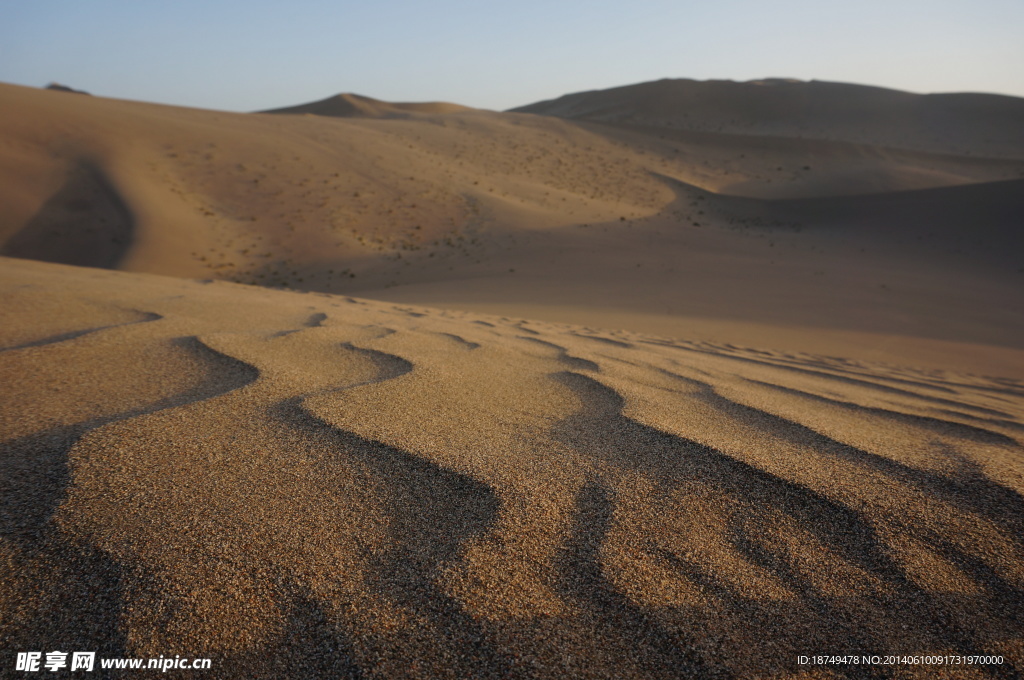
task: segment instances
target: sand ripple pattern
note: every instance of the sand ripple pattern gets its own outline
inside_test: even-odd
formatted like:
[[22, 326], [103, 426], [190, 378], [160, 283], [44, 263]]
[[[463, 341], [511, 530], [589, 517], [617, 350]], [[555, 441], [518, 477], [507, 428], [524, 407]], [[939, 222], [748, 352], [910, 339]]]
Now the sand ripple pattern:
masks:
[[[957, 677], [1018, 677], [1024, 667], [1024, 385], [1008, 379], [931, 372], [824, 357], [594, 331], [514, 320], [193, 282], [168, 282], [128, 291], [97, 278], [81, 285], [79, 295], [108, 301], [108, 317], [13, 342], [0, 353], [3, 389], [0, 425], [0, 643], [5, 649], [80, 648], [127, 656], [213, 656], [219, 677], [684, 678], [802, 677], [796, 656], [827, 653], [1000, 654], [1007, 662]], [[840, 668], [816, 677], [897, 677], [895, 669]], [[898, 677], [937, 677], [935, 669], [903, 667]]]

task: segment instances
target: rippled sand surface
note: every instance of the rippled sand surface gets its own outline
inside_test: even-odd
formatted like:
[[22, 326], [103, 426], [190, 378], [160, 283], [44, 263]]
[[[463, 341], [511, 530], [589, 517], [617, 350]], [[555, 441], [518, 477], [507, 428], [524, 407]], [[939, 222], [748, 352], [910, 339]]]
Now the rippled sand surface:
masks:
[[[3, 259], [0, 334], [0, 642], [5, 649], [95, 649], [108, 656], [190, 655], [214, 658], [214, 677], [690, 678], [773, 677], [1014, 677], [1024, 658], [1024, 458], [1024, 383], [1014, 380], [387, 303]], [[999, 654], [1004, 666], [956, 670], [916, 667], [872, 671], [799, 667], [798, 654]]]

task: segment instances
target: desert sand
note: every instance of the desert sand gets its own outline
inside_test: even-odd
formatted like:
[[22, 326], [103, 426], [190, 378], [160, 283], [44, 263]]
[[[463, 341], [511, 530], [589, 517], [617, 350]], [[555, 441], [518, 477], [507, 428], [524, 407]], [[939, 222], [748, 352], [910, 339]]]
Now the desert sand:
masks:
[[[0, 84], [0, 641], [7, 672], [17, 651], [96, 650], [104, 657], [210, 656], [213, 671], [176, 672], [179, 677], [667, 678], [1018, 677], [1024, 663], [1024, 100], [977, 94], [923, 96], [851, 85], [771, 79], [748, 83], [665, 81], [572, 95], [504, 113], [444, 103], [390, 103], [352, 94], [250, 114], [197, 110]], [[797, 657], [823, 654], [1000, 655], [999, 666], [807, 666]]]

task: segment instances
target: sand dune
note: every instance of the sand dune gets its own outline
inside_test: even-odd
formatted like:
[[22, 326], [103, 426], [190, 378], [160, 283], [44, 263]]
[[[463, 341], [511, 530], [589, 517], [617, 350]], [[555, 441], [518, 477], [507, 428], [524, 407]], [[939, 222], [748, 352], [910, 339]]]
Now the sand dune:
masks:
[[987, 156], [1021, 159], [1024, 154], [1024, 134], [1019, 123], [1024, 113], [1024, 101], [1015, 97], [975, 93], [920, 95], [894, 90], [842, 83], [772, 79], [748, 82], [675, 80], [663, 80], [603, 90], [577, 93], [512, 109], [513, 111], [649, 127], [725, 133], [782, 136], [788, 138], [842, 140], [876, 145], [954, 153], [981, 153]]
[[81, 90], [77, 90], [68, 86], [56, 82], [52, 82], [46, 86], [46, 90], [51, 90], [76, 94], [89, 95], [89, 93]]
[[473, 109], [455, 104], [443, 102], [392, 103], [354, 94], [341, 94], [322, 100], [300, 105], [268, 110], [264, 113], [295, 114], [310, 114], [322, 116], [345, 117], [407, 117], [411, 114], [442, 114], [472, 111]]
[[[0, 85], [0, 595], [0, 646], [7, 650], [96, 649], [104, 656], [188, 655], [214, 658], [216, 677], [438, 677], [637, 678], [1014, 677], [1024, 669], [1024, 302], [1021, 270], [1024, 164], [1018, 99], [980, 95], [923, 96], [847, 85], [770, 80], [752, 83], [665, 81], [577, 95], [501, 113], [445, 104], [395, 104], [350, 94], [257, 115], [204, 111]], [[1000, 667], [807, 668], [798, 654], [1002, 654]]]
[[[473, 305], [477, 310], [559, 320], [568, 308], [577, 322], [601, 324], [602, 314], [617, 312], [613, 325], [665, 334], [747, 343], [794, 326], [1020, 347], [1019, 229], [1021, 160], [983, 155], [983, 144], [968, 155], [875, 146], [835, 139], [802, 139], [564, 121], [553, 117], [468, 110], [410, 114], [402, 118], [231, 114], [116, 101], [4, 85], [0, 135], [9, 150], [0, 157], [0, 197], [8, 208], [0, 218], [0, 253], [57, 262], [374, 297], [431, 305]], [[851, 343], [816, 342], [806, 350], [843, 354]], [[958, 368], [993, 372], [969, 361]]]

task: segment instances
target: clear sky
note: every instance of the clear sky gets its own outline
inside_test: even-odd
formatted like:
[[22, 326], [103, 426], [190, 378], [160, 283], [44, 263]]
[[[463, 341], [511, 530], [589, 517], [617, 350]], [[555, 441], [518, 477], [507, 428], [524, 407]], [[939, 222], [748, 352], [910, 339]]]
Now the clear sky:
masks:
[[1024, 95], [1024, 0], [704, 0], [698, 3], [679, 0], [521, 0], [514, 2], [381, 0], [357, 2], [321, 0], [227, 2], [223, 0], [28, 0], [5, 2], [0, 10], [0, 81], [39, 87], [54, 81], [104, 96], [239, 111], [294, 105], [347, 91], [392, 101], [444, 100], [483, 108], [504, 109], [573, 92], [668, 78], [749, 80], [766, 76], [863, 83], [921, 92], [966, 91]]

